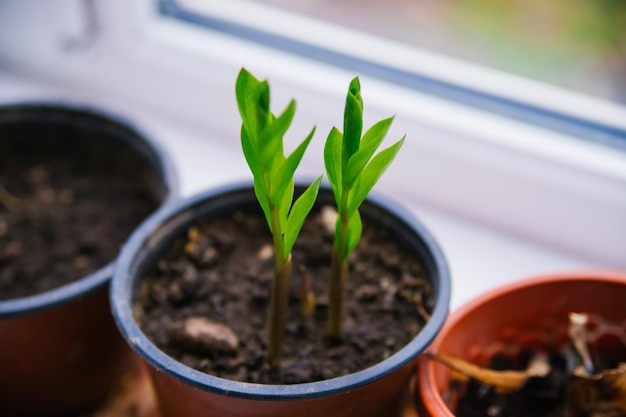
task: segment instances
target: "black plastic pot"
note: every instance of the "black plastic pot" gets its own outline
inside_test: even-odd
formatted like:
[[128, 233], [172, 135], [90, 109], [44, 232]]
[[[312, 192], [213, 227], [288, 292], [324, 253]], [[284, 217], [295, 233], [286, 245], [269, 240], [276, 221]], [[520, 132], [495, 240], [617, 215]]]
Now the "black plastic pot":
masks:
[[[36, 416], [77, 415], [98, 406], [130, 365], [134, 355], [119, 335], [111, 316], [108, 298], [108, 289], [114, 266], [113, 258], [109, 263], [92, 273], [70, 283], [42, 293], [0, 301], [0, 416]], [[71, 155], [90, 163], [107, 164], [113, 169], [128, 169], [128, 175], [138, 176], [151, 195], [163, 204], [177, 197], [177, 182], [172, 165], [164, 152], [152, 141], [118, 117], [82, 107], [49, 103], [35, 103], [0, 107], [0, 156], [20, 159], [20, 155], [45, 154]]]
[[[127, 341], [149, 365], [156, 391], [162, 417], [237, 416], [391, 416], [399, 414], [402, 396], [407, 393], [410, 379], [415, 372], [416, 358], [429, 344], [437, 334], [447, 316], [451, 289], [448, 267], [441, 250], [429, 232], [409, 213], [387, 200], [371, 198], [361, 207], [362, 215], [376, 220], [378, 224], [389, 228], [392, 235], [403, 249], [420, 260], [434, 287], [435, 306], [430, 319], [420, 333], [405, 347], [387, 359], [367, 369], [345, 376], [318, 382], [290, 385], [265, 385], [237, 382], [205, 374], [181, 364], [158, 349], [141, 331], [132, 315], [133, 302], [142, 277], [152, 268], [174, 239], [185, 233], [187, 228], [201, 217], [214, 216], [257, 205], [251, 185], [247, 183], [215, 189], [176, 203], [151, 217], [138, 228], [124, 247], [117, 263], [111, 291], [113, 312], [118, 325]], [[323, 187], [317, 204], [332, 202], [332, 192]]]

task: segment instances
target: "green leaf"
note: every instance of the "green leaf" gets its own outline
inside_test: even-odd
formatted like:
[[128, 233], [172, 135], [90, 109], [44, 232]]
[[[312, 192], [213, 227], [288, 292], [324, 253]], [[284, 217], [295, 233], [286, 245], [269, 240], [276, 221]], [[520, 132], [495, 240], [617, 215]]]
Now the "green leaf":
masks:
[[283, 143], [283, 137], [291, 125], [295, 113], [296, 103], [293, 99], [279, 117], [271, 116], [271, 121], [261, 133], [259, 142], [260, 162], [267, 169], [271, 169], [274, 163], [279, 160], [278, 156], [284, 156]]
[[387, 133], [392, 123], [393, 123], [394, 117], [390, 117], [385, 119], [381, 120], [368, 129], [368, 130], [363, 136], [361, 143], [361, 148], [365, 148], [374, 150], [372, 152], [379, 147]]
[[346, 260], [350, 253], [355, 249], [359, 242], [361, 238], [362, 232], [362, 224], [360, 215], [357, 209], [349, 220], [348, 231], [346, 246]]
[[262, 81], [256, 88], [254, 92], [254, 98], [256, 102], [256, 106], [255, 108], [257, 128], [254, 134], [260, 136], [262, 131], [265, 129], [273, 117], [270, 111], [270, 88], [267, 81]]
[[266, 186], [263, 176], [257, 177], [255, 176], [253, 180], [254, 187], [254, 191], [258, 201], [262, 209], [266, 219], [266, 221], [271, 231], [271, 215], [269, 201], [267, 197]]
[[258, 132], [258, 124], [256, 118], [256, 105], [257, 107], [256, 94], [257, 88], [261, 82], [246, 70], [242, 68], [239, 73], [236, 82], [236, 99], [245, 129], [251, 134]]
[[265, 173], [269, 172], [276, 171], [280, 165], [285, 159], [283, 152], [283, 147], [282, 138], [267, 136], [264, 141], [260, 141], [257, 150], [259, 162]]
[[361, 141], [359, 150], [349, 159], [344, 178], [343, 183], [350, 188], [351, 188], [358, 177], [368, 162], [372, 157], [384, 139], [393, 121], [393, 118], [387, 118], [376, 123], [365, 133]]
[[360, 92], [360, 83], [358, 77], [355, 77], [350, 84], [348, 93], [346, 99], [346, 103], [344, 113], [344, 130], [343, 135], [342, 158], [344, 169], [351, 156], [358, 151], [362, 132], [362, 120], [363, 104]]
[[307, 215], [308, 215], [314, 204], [318, 194], [322, 178], [320, 175], [296, 201], [293, 206], [288, 218], [284, 242], [285, 252], [290, 253]]
[[282, 195], [288, 182], [293, 179], [296, 170], [299, 165], [306, 150], [314, 135], [316, 129], [314, 127], [309, 134], [281, 165], [277, 169], [277, 179], [272, 185], [272, 201], [278, 201], [278, 196]]
[[281, 200], [287, 185], [292, 178], [286, 178], [282, 175], [284, 171], [283, 167], [284, 167], [288, 160], [282, 156], [281, 160], [274, 166], [272, 170], [268, 172], [268, 176], [270, 180], [270, 185], [269, 189], [270, 193], [269, 198], [273, 205], [276, 207], [280, 206]]
[[333, 127], [330, 132], [325, 143], [324, 152], [324, 159], [327, 175], [338, 206], [339, 208], [341, 205], [342, 177], [342, 162], [341, 158], [342, 134], [336, 127]]
[[[292, 206], [294, 193], [294, 183], [293, 178], [291, 178], [284, 190], [278, 202], [279, 213], [280, 219], [279, 218], [281, 228], [282, 228], [281, 232], [284, 236], [285, 230], [288, 226], [287, 222], [290, 211]], [[285, 255], [289, 254], [287, 252]]]
[[277, 117], [273, 120], [272, 127], [275, 135], [282, 137], [286, 133], [292, 122], [295, 114], [296, 108], [296, 101], [292, 99], [287, 106], [281, 115]]
[[259, 163], [257, 156], [256, 150], [252, 142], [249, 135], [242, 124], [241, 133], [241, 140], [242, 150], [247, 163], [251, 170], [254, 177], [263, 176], [262, 168]]
[[348, 207], [348, 211], [347, 215], [349, 216], [360, 206], [376, 183], [384, 172], [395, 158], [404, 141], [404, 137], [394, 144], [378, 153], [369, 163], [364, 169], [357, 187], [352, 191]]

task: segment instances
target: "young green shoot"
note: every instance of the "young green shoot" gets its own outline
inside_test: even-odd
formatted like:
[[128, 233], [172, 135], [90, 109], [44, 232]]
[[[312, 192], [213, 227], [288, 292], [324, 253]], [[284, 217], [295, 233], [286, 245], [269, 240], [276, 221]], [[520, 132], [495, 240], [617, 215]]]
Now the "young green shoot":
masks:
[[324, 150], [324, 160], [327, 174], [336, 202], [338, 214], [336, 222], [334, 244], [331, 264], [329, 294], [327, 338], [333, 344], [341, 339], [341, 320], [344, 301], [345, 286], [348, 278], [348, 258], [360, 240], [362, 232], [362, 224], [358, 209], [381, 176], [395, 158], [404, 141], [404, 137], [389, 147], [375, 154], [392, 124], [393, 118], [388, 118], [375, 123], [362, 137], [363, 121], [363, 103], [360, 90], [360, 81], [356, 76], [350, 83], [345, 104], [343, 134], [335, 127], [329, 133]]
[[287, 315], [289, 285], [292, 266], [291, 252], [306, 217], [313, 206], [318, 194], [321, 178], [317, 178], [294, 203], [294, 174], [315, 132], [315, 127], [289, 156], [285, 156], [283, 137], [290, 126], [295, 113], [296, 101], [292, 100], [278, 117], [270, 111], [270, 88], [267, 81], [260, 81], [243, 68], [237, 77], [236, 86], [236, 98], [242, 120], [241, 141], [244, 156], [253, 174], [254, 190], [259, 203], [263, 211], [273, 239], [275, 266], [270, 301], [267, 359], [270, 366], [277, 368], [280, 363], [280, 353]]

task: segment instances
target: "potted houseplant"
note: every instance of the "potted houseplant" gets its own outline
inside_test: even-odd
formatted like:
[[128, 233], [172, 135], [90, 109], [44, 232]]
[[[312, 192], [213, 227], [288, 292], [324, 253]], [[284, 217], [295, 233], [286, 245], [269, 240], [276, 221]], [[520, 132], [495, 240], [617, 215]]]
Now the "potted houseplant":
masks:
[[53, 103], [24, 103], [0, 107], [0, 370], [0, 412], [3, 416], [76, 415], [99, 406], [131, 363], [132, 353], [118, 333], [110, 313], [108, 298], [108, 286], [119, 246], [142, 219], [176, 195], [177, 185], [170, 162], [153, 142], [118, 118], [93, 109]]
[[[606, 374], [580, 375], [579, 362], [585, 357], [626, 362], [626, 334], [624, 326], [626, 315], [626, 273], [606, 270], [582, 270], [542, 275], [525, 279], [496, 288], [476, 298], [455, 311], [429, 349], [429, 356], [421, 357], [418, 369], [419, 403], [423, 406], [423, 415], [452, 417], [464, 413], [458, 408], [473, 401], [473, 388], [456, 380], [459, 374], [451, 370], [476, 373], [473, 377], [490, 379], [482, 383], [470, 382], [482, 390], [481, 395], [517, 395], [516, 415], [546, 415], [541, 413], [564, 409], [563, 398], [573, 394], [566, 406], [570, 414], [551, 414], [586, 416], [611, 415], [624, 415], [623, 408], [615, 414], [607, 413], [612, 405], [603, 404], [605, 414], [593, 410], [595, 401], [587, 401], [581, 391], [568, 391], [580, 386], [580, 381], [604, 380]], [[486, 369], [495, 358], [514, 362], [523, 357], [539, 357], [537, 353], [550, 355], [549, 368], [535, 367], [533, 372], [525, 369], [507, 374]], [[499, 397], [498, 404], [483, 402], [484, 409], [475, 415], [483, 415], [490, 406], [493, 415], [502, 415], [510, 402]], [[606, 388], [618, 403], [624, 404], [623, 382], [621, 397], [615, 394], [618, 390], [607, 383]], [[588, 317], [589, 325], [578, 327], [579, 312]], [[580, 349], [578, 330], [573, 333], [572, 328], [582, 329], [587, 334]], [[575, 367], [571, 374], [557, 368], [566, 365]], [[624, 370], [610, 372], [624, 380]], [[590, 355], [579, 353], [587, 349]], [[536, 395], [530, 401], [526, 395]], [[540, 408], [528, 412], [531, 406]]]
[[[380, 121], [361, 137], [362, 107], [358, 79], [353, 80], [347, 96], [343, 135], [337, 128], [330, 133], [324, 153], [331, 186], [321, 185], [321, 177], [307, 184], [294, 183], [293, 174], [314, 131], [286, 158], [281, 140], [293, 117], [296, 102], [291, 102], [279, 117], [269, 111], [269, 86], [242, 69], [235, 90], [242, 118], [242, 148], [254, 175], [254, 183], [236, 184], [208, 191], [172, 205], [147, 219], [125, 244], [117, 263], [111, 292], [113, 312], [123, 336], [148, 364], [162, 416], [372, 416], [398, 414], [419, 354], [433, 338], [446, 317], [450, 293], [449, 274], [443, 254], [428, 231], [408, 213], [389, 201], [365, 196], [401, 146], [402, 140], [374, 155], [392, 120]], [[378, 327], [398, 327], [406, 344], [389, 350], [383, 349], [396, 336], [373, 337], [373, 318], [345, 299], [343, 327], [326, 319], [343, 309], [330, 307], [333, 297], [341, 298], [347, 291], [391, 320]], [[336, 365], [334, 357], [357, 357], [356, 370]], [[352, 169], [338, 173], [349, 160], [341, 157], [352, 144]], [[353, 264], [350, 278], [345, 268], [350, 253], [361, 262]], [[351, 188], [362, 171], [368, 173], [360, 188]], [[372, 362], [357, 363], [371, 352]], [[329, 285], [329, 274], [342, 281]], [[372, 261], [386, 257], [381, 266]]]

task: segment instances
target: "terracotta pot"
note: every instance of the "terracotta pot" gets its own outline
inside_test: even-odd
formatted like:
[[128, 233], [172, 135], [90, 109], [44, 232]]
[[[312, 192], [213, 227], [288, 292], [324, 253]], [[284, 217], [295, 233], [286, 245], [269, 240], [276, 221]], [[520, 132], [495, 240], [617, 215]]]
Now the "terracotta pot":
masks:
[[[110, 313], [108, 289], [113, 270], [113, 261], [98, 270], [66, 285], [39, 294], [0, 301], [0, 415], [5, 416], [37, 416], [76, 415], [100, 405], [134, 356], [118, 333]], [[177, 186], [171, 165], [163, 153], [152, 142], [125, 123], [114, 117], [83, 108], [50, 104], [22, 104], [0, 108], [0, 154], [19, 157], [20, 153], [53, 152], [63, 154], [76, 152], [81, 158], [94, 158], [116, 166], [128, 164], [130, 175], [142, 176], [147, 188], [161, 202], [170, 201], [177, 193]]]
[[[112, 303], [116, 320], [127, 341], [149, 364], [162, 417], [185, 417], [218, 416], [224, 417], [265, 416], [281, 417], [292, 416], [360, 416], [397, 416], [402, 407], [402, 399], [408, 389], [408, 383], [415, 371], [416, 358], [434, 338], [447, 315], [450, 293], [450, 279], [446, 262], [440, 249], [427, 230], [410, 215], [396, 206], [380, 199], [370, 199], [362, 208], [390, 228], [404, 249], [421, 260], [434, 289], [436, 304], [430, 320], [419, 334], [405, 347], [387, 359], [367, 369], [345, 376], [318, 382], [289, 385], [264, 385], [231, 381], [202, 373], [179, 363], [161, 351], [142, 333], [132, 315], [132, 305], [135, 292], [145, 271], [154, 265], [173, 239], [182, 234], [199, 217], [232, 211], [243, 206], [258, 206], [250, 183], [206, 192], [170, 206], [146, 221], [133, 235], [122, 250], [116, 269], [112, 286]], [[331, 201], [331, 191], [323, 188], [318, 201]]]
[[[457, 357], [474, 363], [480, 366], [486, 366], [491, 358], [498, 353], [514, 354], [523, 348], [540, 348], [555, 351], [567, 341], [567, 325], [569, 312], [584, 312], [597, 315], [610, 322], [626, 324], [626, 273], [600, 270], [584, 270], [545, 275], [523, 280], [491, 290], [466, 304], [453, 313], [429, 350]], [[424, 407], [423, 413], [432, 417], [455, 416], [444, 400], [451, 380], [450, 372], [443, 365], [423, 357], [418, 368], [419, 403]], [[611, 336], [599, 342], [606, 344], [599, 349], [614, 348], [616, 339]]]

